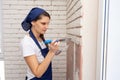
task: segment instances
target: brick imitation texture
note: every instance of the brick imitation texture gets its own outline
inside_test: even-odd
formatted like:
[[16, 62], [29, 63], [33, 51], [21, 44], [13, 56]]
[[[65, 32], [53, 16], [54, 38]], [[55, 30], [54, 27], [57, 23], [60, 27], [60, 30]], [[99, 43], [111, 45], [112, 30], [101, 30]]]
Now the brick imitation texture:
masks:
[[81, 40], [81, 36], [80, 32], [81, 28], [81, 23], [80, 21], [82, 17], [81, 14], [81, 8], [82, 8], [81, 4], [81, 0], [67, 0], [67, 6], [66, 10], [67, 10], [66, 14], [67, 14], [66, 18], [67, 22], [66, 25], [67, 23], [67, 30], [66, 28], [67, 36], [67, 37], [71, 38], [71, 41], [68, 42], [69, 45], [67, 53], [67, 80], [82, 80], [80, 79], [81, 77], [81, 68], [79, 63], [81, 62], [81, 52], [80, 54], [81, 49], [80, 47], [81, 43], [80, 45]]
[[[25, 74], [26, 68], [25, 63], [23, 59], [22, 54], [19, 47], [19, 43], [26, 33], [26, 32], [23, 31], [20, 24], [21, 24], [21, 22], [25, 17], [29, 11], [32, 7], [41, 7], [48, 11], [50, 14], [52, 18], [51, 21], [49, 28], [49, 29], [45, 35], [47, 39], [49, 39], [62, 38], [66, 36], [66, 1], [64, 0], [4, 0], [2, 1], [3, 15], [3, 43], [4, 41], [3, 48], [5, 64], [5, 76], [6, 80], [24, 80], [25, 76]], [[53, 61], [53, 80], [66, 80], [66, 51], [63, 51], [60, 55], [56, 56]], [[60, 48], [62, 49], [66, 45], [65, 43], [61, 43]]]

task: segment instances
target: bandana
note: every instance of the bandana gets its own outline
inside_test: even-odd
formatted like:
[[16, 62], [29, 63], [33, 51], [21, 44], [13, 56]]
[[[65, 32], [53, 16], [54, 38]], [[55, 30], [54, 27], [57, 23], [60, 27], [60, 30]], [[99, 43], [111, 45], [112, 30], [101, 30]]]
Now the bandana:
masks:
[[32, 27], [31, 22], [34, 20], [40, 15], [44, 12], [45, 12], [45, 10], [37, 7], [33, 8], [31, 10], [24, 20], [21, 24], [23, 29], [26, 31], [28, 31], [31, 27], [31, 25]]

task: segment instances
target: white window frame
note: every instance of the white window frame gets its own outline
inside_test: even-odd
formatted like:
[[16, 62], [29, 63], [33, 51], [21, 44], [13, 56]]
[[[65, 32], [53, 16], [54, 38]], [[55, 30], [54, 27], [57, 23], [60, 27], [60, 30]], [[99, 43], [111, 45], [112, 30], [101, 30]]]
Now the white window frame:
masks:
[[108, 31], [108, 21], [107, 23], [108, 19], [107, 15], [108, 17], [108, 14], [109, 10], [108, 12], [109, 8], [108, 10], [109, 6], [109, 0], [99, 0], [99, 8], [98, 23], [98, 34], [97, 49], [97, 58], [96, 73], [96, 80], [105, 80], [106, 74], [106, 67], [105, 63], [106, 65], [106, 60], [105, 60], [107, 56], [105, 55], [107, 55], [106, 51], [107, 49], [107, 45]]
[[120, 42], [119, 43], [120, 39], [120, 36], [119, 38], [120, 30], [119, 32], [120, 28], [119, 26], [120, 26], [119, 20], [120, 22], [119, 13], [120, 15], [119, 5], [120, 1], [118, 0], [99, 0], [99, 17], [98, 36], [97, 57], [97, 63], [96, 67], [97, 65], [96, 74], [97, 72], [96, 76], [96, 80], [111, 80], [115, 79], [116, 80], [120, 80], [120, 75], [119, 77], [120, 72], [120, 68], [119, 70], [120, 65], [119, 60], [120, 62], [119, 52], [120, 54], [120, 44], [119, 46]]

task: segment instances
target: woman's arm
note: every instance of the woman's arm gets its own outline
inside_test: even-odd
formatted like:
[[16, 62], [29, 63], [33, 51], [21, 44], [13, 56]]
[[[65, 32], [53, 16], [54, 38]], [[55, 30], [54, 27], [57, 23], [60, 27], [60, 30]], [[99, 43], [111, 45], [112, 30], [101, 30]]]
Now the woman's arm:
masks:
[[24, 57], [25, 60], [32, 72], [36, 77], [40, 77], [44, 74], [48, 67], [51, 61], [54, 56], [56, 51], [58, 50], [58, 47], [59, 43], [57, 42], [52, 42], [50, 45], [50, 49], [47, 55], [43, 61], [43, 62], [39, 64], [38, 59], [37, 61], [37, 56], [36, 55], [32, 55], [30, 56]]

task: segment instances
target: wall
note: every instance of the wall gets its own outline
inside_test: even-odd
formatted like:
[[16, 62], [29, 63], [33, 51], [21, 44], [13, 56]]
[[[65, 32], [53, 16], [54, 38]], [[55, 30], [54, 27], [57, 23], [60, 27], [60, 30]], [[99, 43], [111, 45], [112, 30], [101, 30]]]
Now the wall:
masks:
[[98, 20], [98, 5], [99, 7], [98, 2], [100, 0], [81, 0], [83, 7], [83, 17], [81, 21], [82, 29], [81, 28], [82, 43], [81, 42], [82, 48], [82, 56], [83, 60], [82, 69], [82, 80], [96, 80], [96, 62], [97, 58], [96, 60], [97, 48], [97, 36]]
[[0, 60], [3, 60], [3, 52], [2, 54], [1, 49], [2, 45], [1, 47], [2, 43], [2, 29], [1, 31], [2, 27], [2, 1], [0, 1]]
[[81, 80], [82, 78], [81, 72], [82, 70], [81, 64], [82, 60], [81, 55], [81, 32], [80, 34], [81, 26], [81, 22], [80, 22], [82, 17], [81, 10], [82, 9], [81, 0], [67, 0], [67, 37], [72, 39], [69, 41], [68, 41], [67, 45], [69, 46], [67, 52], [67, 80]]
[[[50, 25], [50, 27], [47, 33], [46, 34], [46, 38], [52, 39], [57, 38], [61, 38], [67, 36], [65, 35], [66, 31], [66, 1], [64, 0], [28, 0], [3, 0], [2, 4], [3, 6], [3, 42], [3, 49], [5, 64], [5, 76], [6, 80], [24, 80], [25, 76], [25, 74], [26, 68], [25, 63], [23, 59], [22, 54], [19, 47], [19, 43], [26, 33], [21, 27], [21, 22], [25, 17], [31, 8], [35, 6], [41, 7], [47, 10], [50, 14], [52, 18]], [[63, 51], [60, 55], [56, 56], [53, 61], [53, 80], [66, 80], [66, 51]], [[65, 46], [65, 43], [61, 43], [60, 49], [61, 48]]]
[[[20, 41], [26, 33], [23, 31], [20, 24], [23, 19], [31, 8], [35, 6], [43, 7], [45, 9], [51, 14], [52, 18], [48, 32], [46, 34], [46, 38], [49, 39], [68, 37], [72, 39], [66, 43], [69, 43], [67, 44], [69, 46], [67, 52], [67, 56], [65, 50], [59, 55], [54, 58], [53, 63], [53, 75], [54, 79], [52, 80], [66, 80], [66, 65], [64, 64], [67, 64], [67, 80], [95, 80], [96, 72], [95, 74], [96, 64], [96, 55], [97, 27], [97, 18], [98, 0], [89, 0], [91, 1], [85, 0], [67, 0], [67, 2], [64, 0], [3, 0], [3, 42], [4, 40], [3, 49], [4, 56], [5, 62], [5, 72], [6, 80], [24, 80], [25, 74], [25, 70], [26, 68], [25, 63], [22, 57], [22, 54], [19, 48], [19, 43]], [[66, 46], [66, 44], [62, 42], [60, 47], [61, 49]], [[66, 60], [66, 55], [67, 57], [67, 63]]]
[[85, 0], [67, 0], [67, 37], [73, 38], [72, 39], [72, 40], [68, 42], [69, 46], [67, 54], [67, 80], [95, 80], [96, 76], [96, 62], [97, 44], [97, 31], [98, 23], [97, 19], [98, 15], [98, 0], [89, 0], [91, 1]]

